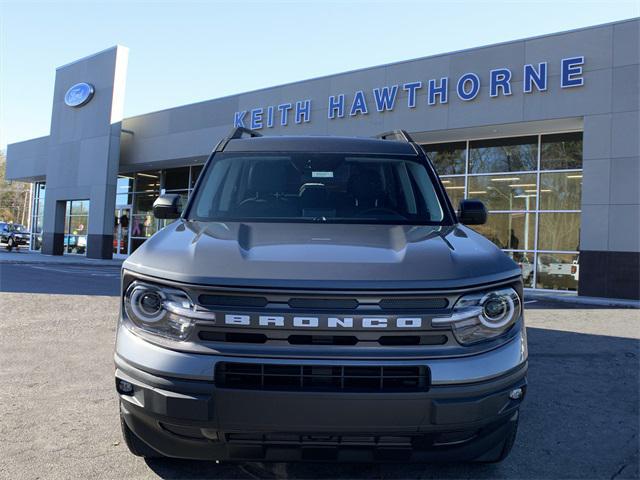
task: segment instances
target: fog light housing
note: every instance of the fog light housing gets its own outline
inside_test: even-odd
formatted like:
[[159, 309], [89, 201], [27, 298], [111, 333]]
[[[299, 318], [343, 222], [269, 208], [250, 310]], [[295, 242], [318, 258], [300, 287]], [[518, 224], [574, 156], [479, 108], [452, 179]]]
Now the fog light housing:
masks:
[[202, 435], [206, 438], [213, 441], [219, 441], [219, 435], [217, 430], [206, 428], [202, 428], [201, 431]]
[[522, 398], [524, 394], [524, 392], [522, 388], [518, 388], [511, 390], [511, 392], [509, 394], [509, 398], [513, 400], [518, 400]]
[[134, 386], [130, 383], [124, 380], [116, 378], [116, 389], [119, 394], [124, 395], [133, 395], [134, 391]]

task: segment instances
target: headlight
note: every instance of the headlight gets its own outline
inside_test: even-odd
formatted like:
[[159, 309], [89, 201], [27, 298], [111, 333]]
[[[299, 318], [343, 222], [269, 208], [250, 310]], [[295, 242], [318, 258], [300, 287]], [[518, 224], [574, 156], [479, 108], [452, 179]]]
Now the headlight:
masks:
[[478, 293], [463, 296], [455, 304], [451, 315], [447, 317], [437, 317], [432, 320], [433, 326], [451, 326], [455, 336], [460, 343], [466, 345], [490, 339], [502, 335], [521, 317], [521, 299], [513, 288], [505, 288], [488, 292]]
[[152, 285], [136, 281], [129, 286], [124, 297], [124, 306], [127, 316], [135, 326], [147, 332], [176, 340], [185, 340], [192, 331], [198, 316], [192, 303], [187, 294], [179, 290]]

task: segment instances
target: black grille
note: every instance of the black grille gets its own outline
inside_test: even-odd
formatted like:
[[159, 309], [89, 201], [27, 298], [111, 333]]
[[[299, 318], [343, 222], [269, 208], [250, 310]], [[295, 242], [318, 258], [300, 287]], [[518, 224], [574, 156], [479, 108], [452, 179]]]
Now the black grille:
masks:
[[224, 295], [204, 294], [199, 296], [199, 301], [201, 305], [208, 307], [264, 307], [269, 303], [266, 297], [257, 297], [241, 295]]
[[224, 388], [258, 390], [316, 391], [400, 392], [413, 391], [426, 391], [429, 386], [429, 369], [423, 366], [347, 366], [272, 364], [217, 362], [215, 373], [215, 382], [217, 387]]
[[266, 335], [257, 333], [229, 332], [202, 331], [198, 334], [200, 339], [206, 341], [220, 342], [237, 343], [243, 343], [262, 344], [267, 342], [268, 338]]
[[213, 292], [209, 293], [201, 292], [198, 296], [199, 305], [212, 309], [249, 308], [285, 308], [310, 311], [320, 310], [339, 311], [353, 311], [361, 309], [400, 310], [430, 310], [447, 308], [449, 301], [446, 297], [410, 296], [373, 296], [365, 294], [361, 296], [353, 296], [349, 295], [337, 296], [319, 294], [311, 295], [305, 295], [297, 293], [271, 293], [244, 294], [240, 292]]
[[442, 309], [447, 307], [449, 301], [445, 298], [428, 298], [424, 299], [416, 298], [384, 298], [379, 303], [380, 307], [385, 310], [394, 310], [435, 309]]
[[349, 310], [358, 308], [359, 302], [355, 299], [321, 298], [292, 298], [288, 300], [289, 307], [300, 309], [345, 309]]

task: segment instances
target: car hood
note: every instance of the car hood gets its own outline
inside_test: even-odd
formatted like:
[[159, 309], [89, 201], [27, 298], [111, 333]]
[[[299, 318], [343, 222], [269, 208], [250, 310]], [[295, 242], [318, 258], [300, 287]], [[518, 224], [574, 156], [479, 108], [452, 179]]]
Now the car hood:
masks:
[[518, 266], [491, 242], [466, 226], [417, 226], [278, 223], [231, 223], [186, 221], [178, 220], [157, 233], [136, 250], [123, 264], [123, 268], [146, 275], [180, 282], [224, 286], [345, 289], [412, 289], [457, 288], [499, 281], [521, 275]]

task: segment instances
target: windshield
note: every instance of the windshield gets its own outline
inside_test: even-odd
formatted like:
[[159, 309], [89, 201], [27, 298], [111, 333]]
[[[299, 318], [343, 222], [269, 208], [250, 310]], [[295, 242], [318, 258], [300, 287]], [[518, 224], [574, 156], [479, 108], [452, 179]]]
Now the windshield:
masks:
[[22, 225], [18, 224], [14, 224], [13, 226], [13, 230], [17, 232], [25, 232], [27, 228]]
[[416, 224], [441, 224], [445, 219], [444, 211], [427, 168], [413, 156], [364, 156], [349, 154], [285, 153], [218, 153], [204, 173], [188, 212], [187, 219], [207, 221], [248, 221]]

